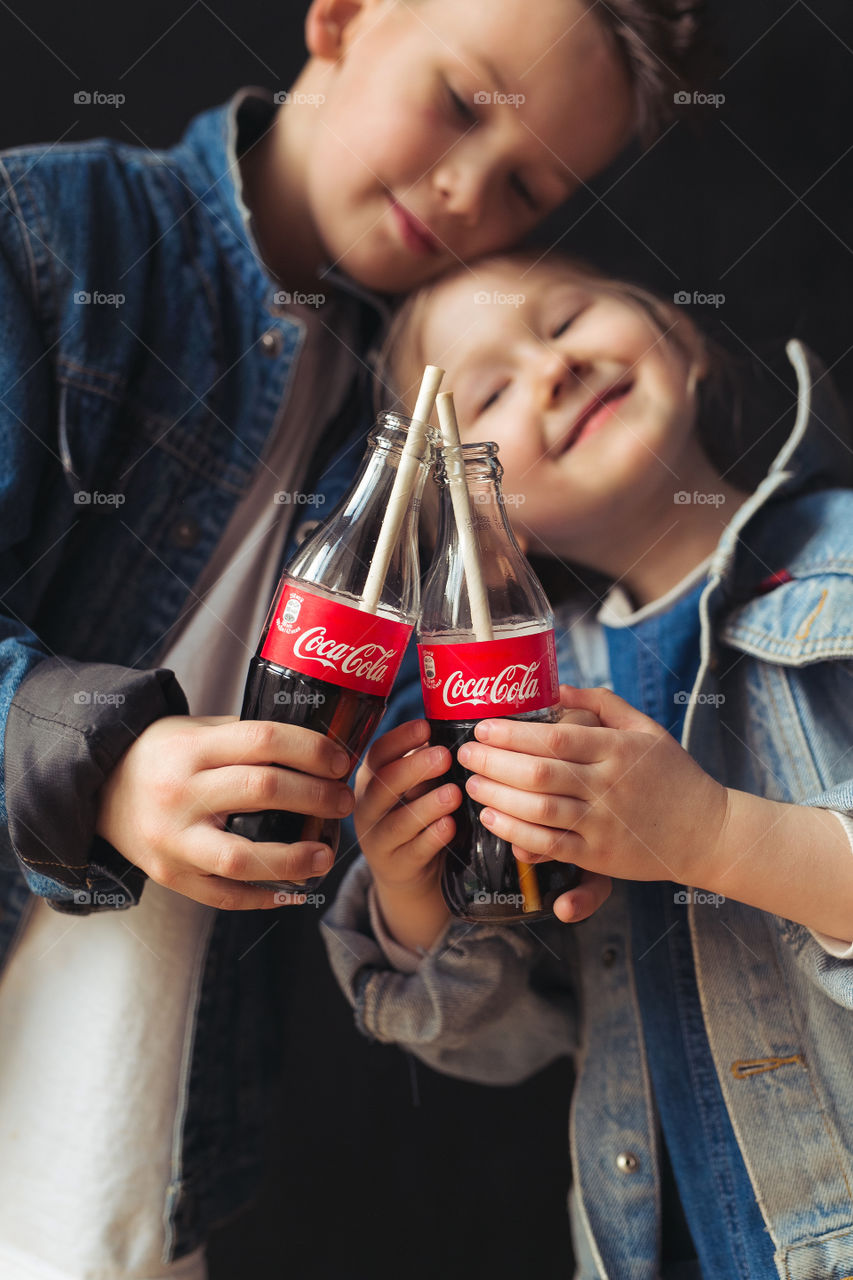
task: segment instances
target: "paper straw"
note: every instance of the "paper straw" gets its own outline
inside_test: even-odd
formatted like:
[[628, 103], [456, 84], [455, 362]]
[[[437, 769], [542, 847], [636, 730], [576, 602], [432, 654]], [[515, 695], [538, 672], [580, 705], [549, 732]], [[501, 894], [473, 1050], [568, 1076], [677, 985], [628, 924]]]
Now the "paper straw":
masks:
[[[465, 476], [465, 466], [452, 392], [438, 394], [436, 404], [444, 449], [445, 470], [453, 508], [469, 599], [473, 629], [476, 641], [490, 641], [494, 635], [477, 542], [475, 538], [470, 497]], [[516, 860], [523, 913], [534, 913], [542, 910], [541, 893], [534, 865]]]
[[361, 610], [376, 613], [392, 554], [398, 539], [400, 529], [406, 516], [423, 454], [426, 432], [438, 389], [444, 374], [443, 369], [430, 365], [426, 366], [407, 437], [402, 453], [359, 606]]

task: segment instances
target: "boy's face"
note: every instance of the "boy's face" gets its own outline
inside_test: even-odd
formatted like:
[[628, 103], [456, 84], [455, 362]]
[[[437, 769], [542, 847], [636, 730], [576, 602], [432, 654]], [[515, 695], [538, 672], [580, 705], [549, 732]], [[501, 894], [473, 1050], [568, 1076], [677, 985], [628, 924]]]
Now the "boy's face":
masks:
[[544, 263], [525, 274], [518, 265], [482, 264], [475, 277], [463, 271], [438, 286], [427, 301], [419, 331], [422, 358], [445, 368], [444, 388], [453, 391], [463, 443], [488, 440], [498, 443], [513, 527], [531, 550], [595, 565], [597, 547], [605, 546], [616, 528], [624, 539], [633, 516], [673, 509], [673, 494], [684, 487], [681, 477], [701, 452], [694, 433], [695, 399], [690, 384], [690, 360], [660, 330], [639, 306], [573, 274], [568, 267]]
[[[311, 146], [304, 149], [304, 196], [311, 220], [330, 258], [367, 286], [392, 293], [407, 290], [476, 255], [510, 246], [616, 155], [632, 133], [632, 97], [628, 77], [595, 16], [576, 0], [438, 0], [365, 0], [341, 23], [337, 0], [315, 0], [307, 25], [314, 84], [326, 98], [319, 107], [311, 107]], [[330, 11], [339, 20], [341, 53], [337, 61], [317, 55], [317, 21]]]

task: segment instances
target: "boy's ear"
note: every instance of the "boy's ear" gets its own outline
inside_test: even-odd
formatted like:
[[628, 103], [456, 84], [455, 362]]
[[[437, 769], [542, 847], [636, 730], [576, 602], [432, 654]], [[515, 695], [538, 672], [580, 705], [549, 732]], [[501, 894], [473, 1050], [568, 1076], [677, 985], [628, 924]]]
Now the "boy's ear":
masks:
[[328, 60], [337, 60], [345, 49], [345, 33], [353, 21], [367, 8], [373, 7], [374, 0], [312, 0], [305, 22], [305, 36], [307, 49], [312, 56]]

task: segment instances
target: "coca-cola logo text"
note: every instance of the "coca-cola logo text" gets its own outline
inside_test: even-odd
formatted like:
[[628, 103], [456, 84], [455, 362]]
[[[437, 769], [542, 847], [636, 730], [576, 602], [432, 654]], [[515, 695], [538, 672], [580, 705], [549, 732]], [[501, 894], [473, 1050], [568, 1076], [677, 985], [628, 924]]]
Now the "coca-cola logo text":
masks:
[[518, 705], [538, 697], [541, 685], [535, 674], [539, 670], [540, 662], [535, 661], [527, 665], [513, 664], [505, 668], [496, 676], [466, 677], [461, 670], [454, 671], [448, 678], [443, 689], [443, 700], [446, 706], [451, 707], [465, 703], [484, 704], [489, 702], [498, 704], [503, 703]]
[[372, 682], [381, 683], [387, 679], [390, 666], [397, 653], [397, 649], [384, 647], [375, 643], [351, 645], [328, 636], [326, 626], [317, 626], [305, 630], [293, 645], [293, 655], [302, 660], [314, 660], [329, 668]]

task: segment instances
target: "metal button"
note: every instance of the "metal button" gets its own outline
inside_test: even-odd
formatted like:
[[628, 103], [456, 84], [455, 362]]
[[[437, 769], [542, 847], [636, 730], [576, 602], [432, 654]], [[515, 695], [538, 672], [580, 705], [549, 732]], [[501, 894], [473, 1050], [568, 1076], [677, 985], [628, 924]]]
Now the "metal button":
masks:
[[270, 329], [261, 336], [260, 343], [261, 349], [265, 355], [272, 357], [279, 355], [283, 346], [283, 335], [279, 329]]
[[608, 946], [603, 949], [601, 959], [604, 967], [609, 968], [613, 966], [618, 956], [618, 952], [616, 948], [612, 946]]
[[617, 1168], [622, 1172], [627, 1173], [633, 1173], [639, 1169], [639, 1158], [632, 1152], [626, 1151], [619, 1153], [616, 1159]]
[[199, 540], [200, 530], [198, 523], [190, 517], [183, 517], [172, 527], [171, 536], [172, 543], [181, 548], [188, 549], [195, 546]]

